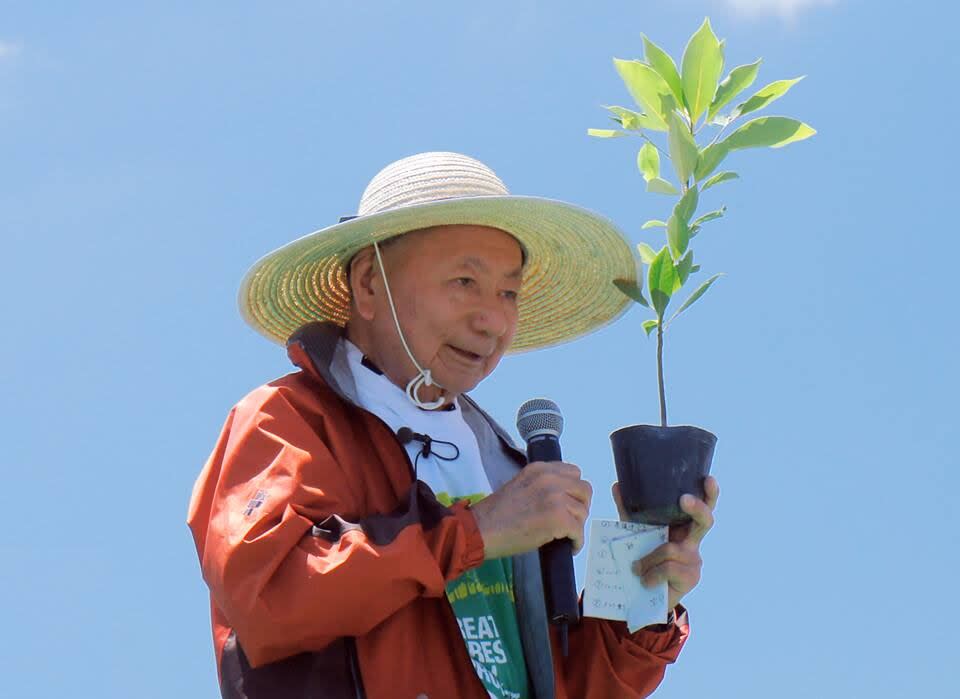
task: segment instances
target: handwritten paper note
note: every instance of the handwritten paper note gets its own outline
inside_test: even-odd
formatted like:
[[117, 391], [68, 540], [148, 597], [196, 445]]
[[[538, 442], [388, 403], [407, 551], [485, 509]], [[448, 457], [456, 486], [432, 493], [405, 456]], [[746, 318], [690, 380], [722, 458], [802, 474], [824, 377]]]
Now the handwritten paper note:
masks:
[[611, 520], [592, 520], [589, 536], [583, 615], [606, 619], [626, 621], [631, 632], [650, 624], [666, 622], [668, 614], [667, 603], [667, 586], [665, 582], [651, 588], [644, 588], [640, 577], [632, 571], [632, 564], [667, 541], [668, 529], [664, 526], [655, 526]]

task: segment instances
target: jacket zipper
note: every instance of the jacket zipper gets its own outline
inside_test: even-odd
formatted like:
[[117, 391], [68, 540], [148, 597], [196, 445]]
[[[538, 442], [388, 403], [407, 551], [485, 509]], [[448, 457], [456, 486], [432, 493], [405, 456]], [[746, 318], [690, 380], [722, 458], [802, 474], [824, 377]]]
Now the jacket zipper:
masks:
[[351, 637], [347, 639], [348, 655], [348, 660], [355, 693], [354, 694], [355, 699], [366, 699], [366, 695], [359, 669], [359, 661], [355, 638]]

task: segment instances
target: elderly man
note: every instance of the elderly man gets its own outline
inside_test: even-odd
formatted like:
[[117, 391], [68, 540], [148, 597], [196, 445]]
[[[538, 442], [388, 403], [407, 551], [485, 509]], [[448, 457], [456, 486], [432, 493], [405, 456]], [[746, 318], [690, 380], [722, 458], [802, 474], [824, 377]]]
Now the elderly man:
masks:
[[566, 203], [510, 195], [489, 167], [457, 153], [426, 153], [393, 163], [372, 179], [361, 201], [359, 216], [295, 241], [258, 262], [243, 281], [239, 303], [246, 320], [267, 337], [284, 343], [298, 371], [252, 391], [235, 406], [195, 487], [188, 517], [211, 596], [214, 640], [223, 697], [369, 697], [373, 699], [473, 699], [618, 698], [647, 696], [659, 683], [689, 633], [685, 611], [677, 602], [700, 580], [699, 542], [711, 525], [718, 490], [712, 477], [706, 482], [707, 502], [685, 495], [680, 504], [694, 521], [635, 567], [646, 583], [668, 582], [672, 610], [669, 622], [629, 633], [624, 623], [586, 618], [570, 630], [570, 654], [560, 654], [557, 635], [547, 622], [537, 547], [567, 537], [580, 549], [593, 491], [577, 466], [564, 463], [527, 463], [503, 429], [465, 394], [492, 372], [506, 351], [541, 347], [575, 338], [617, 317], [625, 306], [610, 280], [635, 275], [634, 260], [622, 236], [605, 219]]

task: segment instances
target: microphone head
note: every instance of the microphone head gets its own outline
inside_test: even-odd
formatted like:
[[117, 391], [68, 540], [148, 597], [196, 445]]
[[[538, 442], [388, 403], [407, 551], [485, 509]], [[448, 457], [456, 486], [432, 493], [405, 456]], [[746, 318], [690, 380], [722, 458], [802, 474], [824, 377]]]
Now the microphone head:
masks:
[[527, 401], [518, 408], [517, 419], [517, 429], [524, 442], [528, 443], [533, 439], [540, 436], [551, 436], [559, 438], [563, 430], [564, 422], [563, 417], [556, 403], [546, 398], [538, 398]]
[[405, 445], [414, 439], [415, 434], [409, 427], [403, 426], [397, 431], [396, 435], [401, 444]]

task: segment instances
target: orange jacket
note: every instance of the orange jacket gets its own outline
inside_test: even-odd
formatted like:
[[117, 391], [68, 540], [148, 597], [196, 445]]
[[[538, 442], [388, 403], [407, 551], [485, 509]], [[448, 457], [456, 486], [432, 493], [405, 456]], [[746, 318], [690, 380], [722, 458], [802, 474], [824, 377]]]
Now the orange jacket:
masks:
[[[233, 408], [193, 491], [188, 518], [211, 597], [213, 635], [223, 697], [319, 697], [388, 699], [488, 699], [473, 667], [445, 593], [445, 584], [483, 561], [483, 542], [468, 505], [442, 506], [423, 483], [414, 481], [407, 454], [385, 422], [354, 404], [335, 379], [334, 350], [339, 329], [315, 323], [294, 334], [287, 351], [300, 370], [252, 391]], [[586, 618], [570, 631], [570, 654], [564, 659], [543, 626], [542, 641], [523, 639], [535, 699], [616, 699], [647, 696], [660, 683], [667, 665], [675, 660], [688, 632], [685, 612], [675, 625], [628, 634], [624, 624]], [[545, 619], [540, 582], [535, 580], [533, 601], [516, 600], [522, 626], [537, 626], [536, 619]], [[491, 422], [508, 451], [515, 452], [501, 429]]]

